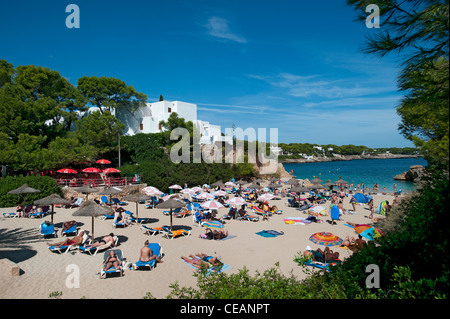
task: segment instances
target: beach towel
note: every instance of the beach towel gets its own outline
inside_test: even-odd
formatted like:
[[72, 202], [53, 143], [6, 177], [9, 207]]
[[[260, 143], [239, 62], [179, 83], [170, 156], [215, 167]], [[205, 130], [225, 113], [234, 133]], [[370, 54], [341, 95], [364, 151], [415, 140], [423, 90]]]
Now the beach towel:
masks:
[[288, 217], [282, 220], [287, 224], [302, 225], [310, 224], [313, 221], [306, 219], [308, 218], [292, 217]]
[[274, 230], [265, 230], [261, 231], [256, 233], [256, 234], [267, 238], [272, 237], [276, 237], [284, 234], [283, 232], [279, 232]]
[[340, 216], [340, 212], [338, 207], [337, 205], [333, 205], [331, 209], [330, 215], [332, 220], [339, 220]]

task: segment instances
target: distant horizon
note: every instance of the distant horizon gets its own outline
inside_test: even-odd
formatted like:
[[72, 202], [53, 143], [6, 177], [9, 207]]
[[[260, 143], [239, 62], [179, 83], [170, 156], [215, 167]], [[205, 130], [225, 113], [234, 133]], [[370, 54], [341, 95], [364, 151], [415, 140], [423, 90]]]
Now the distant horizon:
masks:
[[15, 65], [33, 65], [47, 67], [58, 72], [75, 86], [81, 76], [113, 77], [121, 80], [153, 99], [180, 100], [198, 105], [198, 118], [225, 128], [230, 127], [278, 128], [279, 142], [346, 145], [351, 144], [372, 147], [414, 147], [412, 142], [404, 138], [397, 130], [402, 118], [395, 111], [402, 98], [397, 85], [400, 67], [394, 55], [381, 58], [361, 53], [366, 35], [378, 32], [354, 21], [357, 13], [343, 2], [324, 0], [319, 3], [291, 0], [280, 3], [267, 0], [228, 1], [174, 0], [163, 2], [136, 1], [130, 4], [115, 0], [105, 1], [76, 0], [79, 10], [79, 28], [69, 28], [65, 22], [71, 13], [66, 11], [69, 3], [53, 0], [42, 3], [33, 1], [5, 2], [0, 13], [0, 27], [6, 31], [0, 41], [0, 57]]

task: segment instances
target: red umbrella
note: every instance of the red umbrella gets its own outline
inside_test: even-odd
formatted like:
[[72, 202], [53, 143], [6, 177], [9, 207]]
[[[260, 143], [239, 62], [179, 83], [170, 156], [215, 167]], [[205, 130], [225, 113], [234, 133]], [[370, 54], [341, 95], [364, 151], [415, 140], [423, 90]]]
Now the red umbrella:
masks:
[[101, 160], [98, 160], [94, 163], [101, 164], [110, 164], [112, 163], [108, 160], [104, 159], [99, 159]]
[[86, 168], [82, 170], [82, 172], [89, 173], [98, 173], [103, 172], [99, 169], [94, 167], [88, 167], [90, 168]]
[[103, 172], [104, 173], [120, 173], [121, 171], [117, 169], [113, 168], [106, 168], [108, 169], [104, 169]]
[[58, 173], [73, 174], [77, 174], [77, 171], [73, 169], [67, 168], [63, 168], [65, 169], [61, 169], [57, 171]]

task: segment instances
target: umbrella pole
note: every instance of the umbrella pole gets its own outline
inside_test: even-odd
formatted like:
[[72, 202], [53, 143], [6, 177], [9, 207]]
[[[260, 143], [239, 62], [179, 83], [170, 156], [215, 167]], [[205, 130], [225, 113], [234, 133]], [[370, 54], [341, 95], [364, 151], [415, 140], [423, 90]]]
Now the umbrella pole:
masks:
[[172, 208], [170, 208], [170, 229], [172, 232]]
[[53, 225], [53, 220], [54, 208], [54, 204], [52, 204], [51, 218], [51, 222]]
[[138, 211], [138, 202], [136, 199], [136, 223], [139, 224]]
[[92, 215], [92, 244], [94, 241], [94, 215]]

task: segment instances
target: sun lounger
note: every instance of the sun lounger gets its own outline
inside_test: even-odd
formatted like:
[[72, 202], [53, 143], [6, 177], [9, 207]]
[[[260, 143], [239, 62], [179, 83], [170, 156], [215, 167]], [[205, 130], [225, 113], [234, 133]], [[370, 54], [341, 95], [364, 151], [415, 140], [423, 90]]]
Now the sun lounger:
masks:
[[63, 223], [63, 227], [61, 233], [62, 236], [66, 235], [67, 236], [70, 234], [76, 233], [76, 228], [77, 224], [75, 220], [71, 220], [73, 221], [67, 221]]
[[42, 218], [48, 214], [49, 214], [50, 208], [49, 206], [45, 206], [42, 208], [42, 212], [36, 212], [38, 211], [29, 214], [28, 217], [31, 218]]
[[84, 198], [80, 197], [76, 199], [75, 202], [72, 203], [65, 206], [65, 208], [75, 208], [80, 207], [83, 201], [83, 199]]
[[190, 230], [181, 229], [175, 230], [170, 231], [170, 227], [166, 226], [163, 226], [162, 229], [162, 235], [169, 239], [172, 239], [176, 237], [185, 236], [189, 236], [190, 234]]
[[[111, 247], [113, 243], [109, 242], [107, 244], [95, 247], [94, 247], [87, 245], [89, 247], [81, 246], [78, 248], [81, 252], [90, 254], [90, 255], [94, 256], [98, 253], [97, 252], [105, 250]], [[118, 241], [118, 237], [116, 236], [114, 236], [114, 245], [117, 246]]]
[[[223, 272], [232, 268], [227, 264], [223, 264], [222, 267], [215, 267], [211, 265], [207, 270], [206, 268], [206, 274], [207, 276], [214, 272]], [[202, 270], [198, 268], [197, 268], [191, 264], [183, 260], [184, 263], [195, 270], [200, 272]], [[200, 257], [196, 257], [196, 259], [200, 259]]]
[[[150, 270], [156, 266], [156, 259], [155, 261], [154, 259], [147, 262], [143, 262], [139, 260], [135, 263], [133, 265], [133, 270], [144, 269], [148, 269]], [[151, 249], [153, 255], [155, 255], [159, 258], [162, 258], [163, 253], [162, 252], [162, 248], [160, 244], [158, 243], [149, 243], [148, 247]]]
[[126, 205], [129, 203], [121, 201], [117, 198], [112, 198], [111, 200], [114, 204], [121, 205]]
[[140, 229], [146, 234], [154, 236], [155, 235], [163, 232], [163, 228], [161, 227], [150, 227], [145, 225], [141, 225]]
[[315, 261], [308, 261], [305, 265], [314, 267], [319, 268], [328, 272], [330, 272], [332, 267], [341, 263], [343, 261], [339, 260], [332, 260], [334, 261], [329, 261], [326, 263], [319, 262]]
[[112, 203], [108, 200], [106, 195], [102, 195], [104, 196], [101, 196], [100, 200], [101, 204], [112, 205]]
[[104, 264], [110, 253], [110, 251], [105, 251], [103, 257], [103, 261], [100, 273], [100, 278], [104, 280], [107, 276], [107, 275], [120, 273], [119, 274], [121, 277], [123, 274], [123, 266], [124, 258], [121, 250], [119, 249], [115, 249], [113, 250], [120, 261], [118, 267], [119, 268], [114, 268], [114, 266], [108, 269], [104, 270], [103, 264]]
[[[53, 245], [48, 247], [49, 250], [53, 252], [56, 252], [60, 254], [66, 253], [72, 250], [74, 250], [78, 249], [79, 246], [74, 244], [69, 244], [71, 245], [53, 246]], [[81, 244], [82, 245], [87, 241], [88, 237], [87, 233], [84, 231], [84, 235]], [[82, 231], [81, 228], [78, 233]]]
[[241, 220], [245, 220], [255, 222], [259, 221], [259, 217], [257, 216], [252, 216], [247, 213], [245, 213], [245, 215], [240, 217]]
[[46, 222], [45, 222], [40, 225], [40, 235], [44, 237], [44, 238], [47, 236], [52, 236], [57, 237], [57, 232], [55, 229], [53, 224], [50, 224]]

